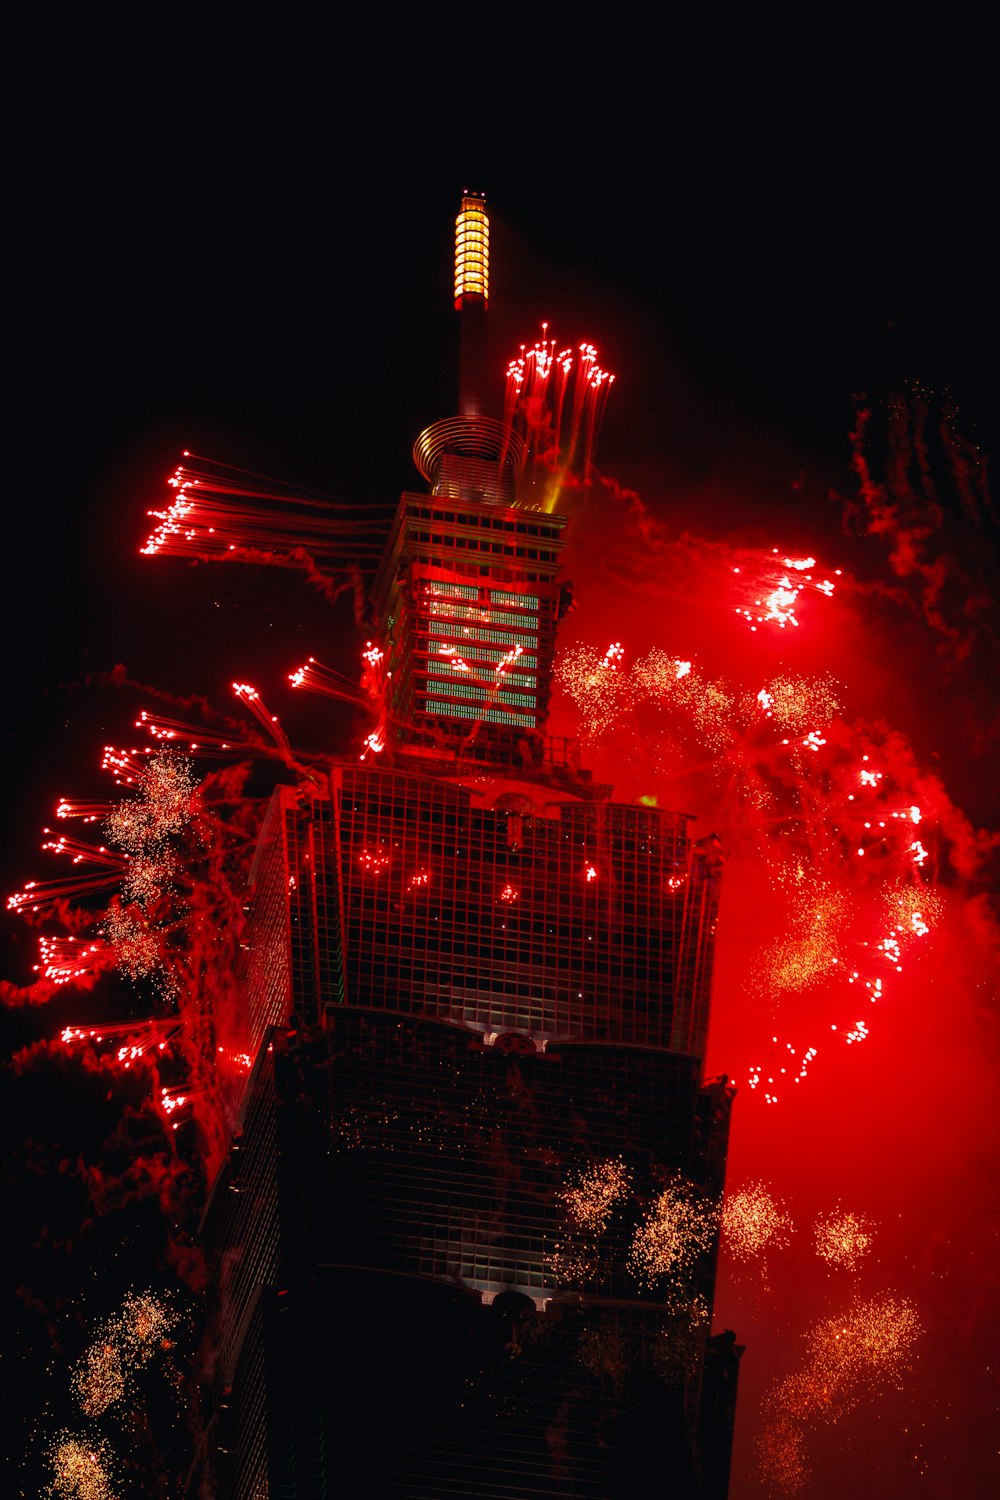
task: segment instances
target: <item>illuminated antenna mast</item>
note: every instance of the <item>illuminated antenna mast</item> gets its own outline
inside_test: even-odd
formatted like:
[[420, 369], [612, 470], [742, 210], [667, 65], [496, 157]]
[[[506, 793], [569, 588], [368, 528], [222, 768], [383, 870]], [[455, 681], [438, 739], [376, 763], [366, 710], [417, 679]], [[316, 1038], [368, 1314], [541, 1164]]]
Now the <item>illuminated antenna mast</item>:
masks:
[[461, 208], [456, 220], [455, 251], [455, 306], [461, 316], [459, 411], [463, 417], [484, 415], [483, 393], [485, 386], [486, 361], [485, 316], [488, 303], [489, 283], [489, 227], [484, 194], [466, 191], [462, 196]]

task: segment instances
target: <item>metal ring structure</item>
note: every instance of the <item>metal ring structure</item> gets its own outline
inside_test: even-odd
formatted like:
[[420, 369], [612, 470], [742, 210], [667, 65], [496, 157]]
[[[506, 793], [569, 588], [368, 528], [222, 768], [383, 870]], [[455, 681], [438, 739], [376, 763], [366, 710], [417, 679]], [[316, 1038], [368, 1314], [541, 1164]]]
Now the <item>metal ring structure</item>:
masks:
[[419, 434], [414, 444], [413, 457], [416, 467], [429, 484], [434, 484], [442, 456], [448, 453], [500, 463], [509, 468], [515, 478], [523, 470], [527, 456], [527, 448], [523, 437], [503, 422], [480, 416], [446, 418], [433, 424]]

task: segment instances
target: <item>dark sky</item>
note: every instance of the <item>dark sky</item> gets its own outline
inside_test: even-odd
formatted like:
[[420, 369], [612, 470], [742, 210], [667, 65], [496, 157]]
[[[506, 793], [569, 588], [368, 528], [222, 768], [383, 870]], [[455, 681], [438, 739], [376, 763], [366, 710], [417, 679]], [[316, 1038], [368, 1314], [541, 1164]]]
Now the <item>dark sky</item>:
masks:
[[[16, 16], [9, 186], [7, 528], [7, 890], [46, 874], [37, 842], [59, 795], [111, 795], [99, 768], [101, 746], [127, 739], [136, 697], [98, 684], [113, 667], [178, 698], [199, 693], [232, 716], [231, 682], [253, 680], [292, 736], [319, 747], [344, 719], [334, 705], [295, 697], [284, 678], [309, 653], [352, 672], [360, 637], [347, 600], [331, 610], [293, 571], [214, 568], [139, 556], [147, 510], [168, 498], [164, 483], [185, 448], [365, 507], [419, 483], [409, 453], [416, 433], [457, 404], [457, 329], [449, 294], [453, 218], [464, 186], [487, 193], [492, 232], [491, 342], [500, 394], [506, 361], [548, 321], [560, 341], [591, 340], [616, 376], [597, 453], [600, 473], [643, 501], [645, 533], [606, 502], [593, 525], [622, 527], [624, 598], [602, 596], [593, 535], [576, 551], [583, 610], [569, 622], [579, 640], [629, 627], [631, 649], [691, 651], [675, 593], [651, 586], [650, 567], [689, 568], [699, 548], [808, 551], [851, 579], [813, 656], [765, 644], [767, 670], [831, 670], [848, 685], [848, 715], [889, 724], [971, 829], [996, 829], [996, 516], [983, 483], [971, 508], [941, 454], [942, 427], [985, 456], [996, 450], [996, 332], [989, 45], [974, 11], [831, 11], [792, 23], [720, 13], [655, 33], [651, 16], [558, 25], [512, 11], [496, 19], [507, 39], [454, 44], [422, 28], [352, 39], [309, 11], [253, 6], [211, 17], [172, 9]], [[755, 1448], [768, 1391], [804, 1364], [805, 1333], [858, 1299], [909, 1298], [922, 1322], [912, 1369], [808, 1429], [804, 1500], [829, 1500], [875, 1476], [888, 1499], [987, 1495], [995, 1421], [995, 1270], [996, 966], [980, 874], [958, 876], [954, 853], [944, 874], [953, 922], [923, 980], [869, 1049], [839, 1060], [779, 1117], [742, 1089], [735, 1114], [729, 1185], [763, 1182], [790, 1207], [797, 1233], [768, 1269], [724, 1265], [716, 1314], [747, 1343], [732, 1492], [735, 1500], [765, 1495]], [[764, 1023], [744, 982], [755, 916], [731, 897], [723, 915], [709, 1068], [738, 1075]], [[889, 538], [866, 525], [848, 436], [864, 401], [874, 410], [869, 457], [891, 494], [901, 478], [900, 411], [923, 410], [931, 437], [919, 497]], [[52, 1347], [35, 1350], [25, 1420], [36, 1445], [79, 1335], [114, 1302], [121, 1268], [103, 1298], [50, 1273]], [[881, 1225], [876, 1252], [854, 1280], [809, 1258], [810, 1223], [840, 1204]], [[9, 916], [3, 936], [4, 975], [28, 982], [35, 937]], [[705, 670], [741, 672], [747, 645], [719, 634], [701, 643]], [[45, 1013], [10, 1012], [8, 1051], [53, 1033]], [[920, 563], [904, 575], [888, 559], [905, 530]], [[935, 563], [946, 570], [939, 616], [926, 608]], [[26, 1221], [45, 1224], [45, 1198], [24, 1192]], [[74, 1156], [50, 1124], [49, 1161]], [[42, 1117], [48, 1076], [24, 1098]]]

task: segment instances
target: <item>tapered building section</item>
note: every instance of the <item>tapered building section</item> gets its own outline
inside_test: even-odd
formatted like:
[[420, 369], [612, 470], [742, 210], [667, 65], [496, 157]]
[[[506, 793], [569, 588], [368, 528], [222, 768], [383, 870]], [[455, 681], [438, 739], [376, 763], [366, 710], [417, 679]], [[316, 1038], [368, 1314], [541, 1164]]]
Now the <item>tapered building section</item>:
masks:
[[251, 913], [242, 1011], [227, 1047], [254, 1061], [245, 1088], [233, 1093], [234, 1147], [212, 1195], [203, 1229], [210, 1270], [209, 1439], [191, 1489], [220, 1497], [386, 1496], [409, 1500], [725, 1496], [739, 1354], [730, 1335], [709, 1337], [731, 1089], [702, 1079], [719, 871], [714, 839], [694, 841], [685, 815], [616, 802], [580, 765], [573, 744], [545, 736], [561, 592], [557, 568], [566, 519], [518, 504], [525, 440], [463, 402], [463, 413], [418, 437], [414, 459], [428, 489], [403, 495], [374, 586], [367, 673], [376, 721], [363, 760], [331, 758], [326, 785], [277, 791], [262, 830], [248, 900]]
[[560, 595], [557, 571], [565, 520], [517, 508], [515, 483], [524, 459], [524, 440], [498, 422], [482, 418], [442, 421], [418, 437], [413, 454], [431, 492], [403, 495], [373, 595], [376, 625], [385, 650], [386, 700], [391, 737], [402, 747], [426, 747], [480, 758], [542, 760], [541, 732], [547, 715]]

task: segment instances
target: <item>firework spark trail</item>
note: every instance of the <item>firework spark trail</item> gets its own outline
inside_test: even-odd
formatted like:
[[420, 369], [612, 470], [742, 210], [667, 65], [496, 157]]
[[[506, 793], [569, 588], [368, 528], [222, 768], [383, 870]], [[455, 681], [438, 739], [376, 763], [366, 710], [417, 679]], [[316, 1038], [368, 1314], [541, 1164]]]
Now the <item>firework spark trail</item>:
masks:
[[349, 561], [374, 563], [380, 556], [393, 507], [383, 503], [360, 512], [356, 506], [337, 504], [311, 492], [185, 453], [207, 468], [181, 464], [167, 482], [177, 495], [169, 507], [147, 513], [157, 524], [140, 550], [145, 555], [181, 555], [207, 561], [231, 560], [313, 570], [325, 577], [324, 566], [343, 574]]
[[805, 1454], [805, 1433], [792, 1421], [778, 1416], [769, 1422], [759, 1433], [756, 1439], [758, 1470], [762, 1479], [780, 1493], [790, 1495], [797, 1493], [803, 1488], [810, 1476], [810, 1471]]
[[157, 1103], [162, 1111], [170, 1120], [172, 1130], [177, 1130], [182, 1120], [172, 1118], [176, 1113], [196, 1104], [194, 1091], [188, 1086], [178, 1086], [172, 1087], [164, 1085], [160, 1087]]
[[270, 713], [256, 689], [252, 685], [245, 683], [233, 683], [233, 690], [236, 695], [248, 708], [272, 739], [280, 757], [288, 768], [299, 774], [304, 774], [304, 769], [296, 759], [290, 743], [276, 716]]
[[54, 914], [63, 902], [75, 902], [86, 896], [109, 891], [118, 883], [119, 876], [108, 870], [101, 874], [73, 877], [40, 882], [30, 881], [19, 891], [8, 897], [7, 910], [18, 912], [27, 917], [41, 917]]
[[376, 726], [364, 737], [360, 760], [381, 753], [387, 742], [388, 711], [385, 699], [386, 681], [384, 670], [384, 652], [369, 639], [362, 654], [362, 673], [360, 683], [355, 682], [335, 669], [325, 666], [312, 657], [288, 676], [292, 688], [300, 688], [363, 708], [374, 708], [377, 718]]
[[[217, 718], [216, 726], [179, 719], [144, 709], [135, 722], [135, 727], [145, 730], [155, 742], [152, 748], [123, 752], [107, 747], [104, 769], [113, 771], [120, 786], [141, 785], [148, 774], [148, 760], [137, 757], [156, 757], [159, 751], [172, 752], [180, 760], [187, 755], [198, 759], [279, 761], [298, 775], [311, 776], [301, 758], [295, 754], [276, 717], [268, 713], [255, 689], [247, 684], [233, 684], [237, 697], [244, 702], [267, 731], [267, 737], [257, 735], [246, 727], [215, 713], [208, 704], [202, 705], [207, 715]], [[308, 669], [303, 668], [289, 676], [293, 686], [304, 685], [298, 680]], [[115, 806], [121, 814], [122, 804]]]
[[593, 458], [606, 404], [615, 376], [597, 365], [597, 350], [591, 343], [584, 343], [579, 346], [578, 376], [574, 386], [573, 419], [568, 450], [571, 455], [580, 445], [582, 452], [582, 476], [586, 484], [591, 478]]
[[[801, 735], [814, 725], [828, 726], [837, 718], [843, 707], [842, 692], [837, 681], [826, 673], [812, 677], [781, 675], [768, 679], [766, 684], [753, 696], [760, 714], [786, 734]], [[746, 695], [740, 699], [741, 714], [745, 720], [752, 721], [754, 712]]]
[[363, 684], [359, 684], [335, 669], [325, 666], [314, 657], [309, 657], [304, 664], [287, 676], [292, 687], [299, 688], [359, 706], [365, 703], [368, 695]]
[[90, 983], [113, 967], [115, 962], [114, 952], [102, 939], [90, 940], [68, 935], [60, 938], [43, 935], [39, 939], [39, 962], [33, 966], [33, 971], [50, 984], [57, 987], [66, 984], [78, 985], [82, 982]]
[[922, 1327], [910, 1301], [884, 1296], [855, 1302], [842, 1317], [821, 1320], [806, 1336], [807, 1358], [801, 1369], [777, 1382], [764, 1402], [765, 1423], [757, 1442], [759, 1476], [785, 1494], [800, 1491], [810, 1475], [804, 1452], [808, 1432], [820, 1423], [840, 1423], [866, 1396], [876, 1400], [888, 1385], [899, 1385], [911, 1362], [912, 1353]]
[[[659, 743], [679, 739], [672, 756], [672, 775], [690, 780], [708, 773], [727, 788], [723, 804], [737, 803], [731, 815], [746, 823], [745, 803], [761, 809], [779, 806], [779, 792], [787, 799], [788, 769], [799, 772], [803, 749], [815, 753], [827, 743], [825, 732], [841, 706], [834, 680], [777, 677], [755, 692], [739, 692], [724, 681], [705, 677], [691, 661], [654, 649], [622, 671], [622, 647], [617, 642], [601, 659], [596, 649], [580, 644], [564, 652], [557, 663], [556, 680], [574, 700], [585, 737], [591, 744], [636, 715], [637, 737], [650, 744], [655, 757]], [[666, 737], [661, 719], [649, 719], [650, 711], [671, 715]], [[692, 761], [691, 749], [708, 751], [711, 759]], [[660, 753], [658, 771], [668, 768]], [[788, 809], [783, 807], [778, 815], [784, 822]]]
[[[908, 933], [896, 928], [880, 942], [870, 944], [861, 939], [840, 940], [820, 927], [805, 939], [778, 939], [759, 971], [774, 983], [783, 983], [786, 997], [792, 988], [809, 989], [830, 976], [840, 975], [846, 988], [855, 986], [872, 1005], [885, 998], [889, 979], [903, 970], [898, 960], [902, 944], [929, 932], [926, 924]], [[803, 1081], [817, 1051], [821, 1027], [815, 1019], [807, 1027], [812, 1041], [795, 1046], [776, 1034], [769, 1039], [772, 1053], [769, 1063], [755, 1062], [749, 1070], [748, 1086], [752, 1092], [759, 1088], [766, 1103], [777, 1104], [784, 1083]], [[829, 1023], [828, 1034], [839, 1035], [847, 1047], [866, 1040], [872, 1020], [855, 1017], [849, 1021], [842, 1020]], [[842, 962], [845, 950], [857, 957], [859, 946], [865, 953], [861, 968]]]
[[101, 1048], [106, 1043], [112, 1044], [115, 1059], [124, 1069], [128, 1069], [131, 1063], [154, 1053], [164, 1053], [178, 1033], [182, 1024], [177, 1017], [163, 1018], [148, 1018], [112, 1023], [99, 1023], [85, 1027], [65, 1026], [58, 1037], [65, 1046], [88, 1045]]
[[557, 665], [557, 679], [572, 696], [589, 736], [596, 737], [617, 723], [623, 711], [622, 677], [619, 669], [622, 655], [621, 643], [614, 643], [602, 653], [599, 648], [579, 645], [563, 653]]
[[[39, 963], [32, 965], [32, 972], [38, 977], [26, 985], [19, 985], [5, 979], [0, 979], [0, 1004], [13, 1009], [26, 1006], [49, 1005], [61, 984], [69, 984], [80, 993], [94, 989], [102, 976], [115, 968], [114, 951], [101, 940], [79, 939], [80, 948], [75, 948], [68, 937], [47, 939], [45, 946], [39, 940]], [[65, 917], [71, 921], [75, 914], [68, 910]], [[63, 944], [70, 945], [59, 951]], [[51, 973], [46, 972], [51, 964]]]
[[44, 935], [39, 938], [40, 962], [33, 966], [35, 972], [54, 985], [77, 984], [82, 980], [91, 980], [113, 967], [116, 961], [114, 949], [102, 940], [83, 939], [70, 935], [59, 938]]
[[130, 859], [121, 886], [123, 900], [147, 910], [170, 889], [174, 874], [179, 868], [173, 851], [158, 849], [155, 855], [135, 855]]
[[[754, 605], [772, 592], [785, 572], [782, 563], [799, 561], [788, 548], [751, 547], [674, 530], [652, 512], [637, 492], [623, 487], [605, 475], [590, 491], [593, 525], [569, 534], [565, 556], [566, 573], [599, 589], [594, 601], [627, 596], [650, 617], [670, 612], [678, 622], [696, 629], [699, 644], [729, 630], [741, 653], [784, 636], [798, 639], [796, 649], [816, 642], [816, 627], [840, 592], [842, 573], [832, 569], [824, 576], [817, 567], [808, 583], [797, 569], [789, 571], [790, 582], [799, 589], [794, 610], [801, 629], [782, 629], [778, 620], [746, 621], [746, 613], [766, 613]], [[732, 628], [738, 617], [757, 629]]]
[[525, 345], [520, 345], [521, 353], [508, 363], [504, 418], [506, 426], [527, 428], [536, 438], [543, 430], [549, 429], [550, 441], [555, 442], [561, 427], [567, 382], [573, 367], [573, 357], [571, 349], [556, 350], [556, 341], [547, 338], [548, 324], [542, 323], [542, 337], [530, 349]]
[[174, 753], [161, 753], [151, 757], [142, 768], [135, 786], [136, 795], [124, 799], [104, 818], [104, 830], [125, 854], [128, 862], [124, 871], [126, 885], [132, 880], [134, 869], [136, 887], [148, 880], [148, 868], [160, 861], [169, 866], [168, 843], [182, 831], [193, 816], [197, 784], [190, 761]]
[[181, 1087], [192, 1106], [207, 1157], [215, 1158], [219, 1150], [220, 1128], [217, 1068], [233, 1050], [218, 1045], [216, 1033], [220, 1002], [231, 1006], [228, 991], [234, 981], [233, 961], [217, 970], [219, 934], [225, 934], [235, 953], [243, 918], [238, 882], [233, 886], [234, 874], [246, 862], [253, 844], [252, 829], [241, 825], [256, 820], [255, 806], [244, 798], [247, 768], [244, 764], [212, 773], [201, 785], [182, 855], [178, 852], [178, 889], [159, 903], [150, 920], [139, 908], [114, 902], [102, 919], [105, 932], [114, 944], [119, 967], [133, 979], [151, 979], [164, 1003], [169, 1003], [175, 1028], [169, 1049], [173, 1067], [182, 1064], [188, 1081]]
[[823, 981], [833, 972], [843, 950], [845, 935], [855, 917], [854, 905], [845, 891], [822, 879], [810, 877], [807, 885], [805, 871], [797, 868], [783, 871], [780, 878], [788, 895], [788, 912], [784, 933], [765, 946], [759, 946], [748, 965], [748, 989], [755, 996], [788, 995], [807, 990]]
[[[127, 689], [148, 699], [159, 699], [167, 706], [163, 712], [148, 708], [141, 710], [133, 726], [145, 731], [155, 743], [151, 746], [136, 747], [126, 750], [107, 745], [102, 768], [111, 772], [119, 786], [131, 786], [142, 782], [149, 759], [157, 756], [159, 751], [174, 751], [180, 764], [187, 755], [227, 758], [234, 756], [276, 757], [277, 749], [270, 726], [266, 737], [260, 737], [248, 729], [244, 721], [220, 712], [215, 704], [200, 694], [183, 696], [165, 691], [153, 684], [131, 678], [122, 666], [98, 679], [102, 684], [118, 689]], [[188, 717], [194, 711], [199, 717]]]
[[7, 903], [8, 910], [20, 912], [30, 919], [52, 915], [63, 901], [71, 901], [109, 890], [121, 880], [127, 869], [129, 856], [127, 852], [109, 850], [105, 845], [94, 845], [63, 835], [53, 835], [52, 830], [45, 828], [42, 833], [49, 836], [41, 844], [42, 851], [68, 857], [74, 866], [89, 865], [94, 867], [95, 874], [60, 878], [42, 882], [28, 881], [22, 890], [10, 896]]
[[[798, 601], [804, 592], [816, 592], [828, 598], [834, 593], [835, 585], [832, 579], [815, 575], [816, 560], [811, 557], [798, 559], [781, 555], [775, 547], [765, 566], [733, 566], [733, 575], [737, 580], [741, 601], [734, 605], [735, 611], [748, 622], [752, 631], [756, 631], [759, 625], [772, 623], [782, 630], [789, 624], [797, 628], [800, 623], [795, 612]], [[841, 570], [836, 569], [833, 577], [841, 577]]]
[[60, 798], [55, 809], [55, 817], [62, 819], [78, 818], [85, 823], [99, 823], [109, 812], [113, 811], [117, 804], [106, 800], [85, 800]]
[[250, 754], [273, 754], [272, 746], [256, 737], [248, 738], [237, 733], [229, 733], [144, 710], [135, 721], [135, 727], [144, 730], [158, 744], [184, 750], [188, 754], [204, 756], [215, 754], [228, 756]]
[[[88, 987], [113, 968], [134, 982], [151, 984], [169, 1016], [114, 1026], [78, 1024], [63, 1031], [62, 1044], [98, 1046], [105, 1060], [126, 1069], [140, 1061], [153, 1065], [151, 1081], [157, 1106], [176, 1129], [178, 1097], [185, 1096], [184, 1119], [194, 1119], [207, 1163], [218, 1159], [223, 1137], [217, 1070], [239, 1068], [241, 1051], [215, 1036], [220, 1003], [231, 1008], [234, 963], [218, 966], [219, 933], [226, 934], [235, 951], [244, 916], [237, 872], [250, 858], [258, 814], [257, 805], [246, 797], [247, 762], [214, 772], [198, 785], [188, 757], [163, 747], [125, 767], [119, 755], [110, 767], [127, 792], [118, 804], [101, 804], [103, 831], [120, 852], [54, 839], [54, 851], [72, 859], [97, 858], [101, 864], [117, 865], [122, 889], [102, 911], [63, 900], [45, 909], [70, 929], [69, 935], [41, 937], [37, 983], [27, 991], [4, 993], [5, 1003], [45, 1003], [61, 985]], [[173, 1078], [164, 1087], [155, 1073], [159, 1059], [169, 1063]], [[90, 885], [70, 889], [78, 901], [94, 897]], [[22, 915], [38, 920], [23, 903]], [[186, 1081], [177, 1084], [178, 1069]]]
[[162, 967], [163, 941], [153, 909], [171, 896], [172, 882], [181, 865], [169, 843], [180, 835], [194, 816], [197, 786], [189, 759], [162, 749], [139, 764], [130, 786], [134, 794], [125, 799], [104, 819], [104, 832], [129, 855], [120, 897], [113, 900], [101, 920], [101, 931], [114, 949], [120, 970], [136, 980], [157, 973], [165, 996], [174, 992], [174, 985]]
[[127, 749], [108, 745], [103, 748], [102, 770], [109, 772], [118, 786], [131, 787], [141, 782], [145, 769], [145, 759], [157, 753], [155, 748], [137, 748]]
[[108, 850], [106, 846], [95, 846], [62, 834], [54, 835], [50, 829], [46, 828], [42, 832], [50, 837], [40, 846], [45, 851], [60, 855], [68, 855], [73, 864], [91, 864], [101, 868], [110, 869], [120, 873], [124, 870], [128, 856], [121, 853]]
[[371, 697], [377, 701], [381, 699], [385, 691], [386, 681], [384, 663], [384, 652], [377, 644], [369, 640], [362, 654], [362, 660], [364, 664], [361, 682], [362, 689]]
[[548, 337], [548, 323], [542, 323], [542, 338], [531, 347], [521, 345], [519, 355], [508, 363], [504, 422], [525, 437], [534, 470], [534, 481], [546, 486], [546, 508], [550, 508], [570, 471], [576, 471], [585, 486], [591, 482], [597, 440], [609, 392], [615, 377], [597, 364], [597, 349], [590, 343], [581, 343], [577, 349], [558, 348], [555, 340]]

